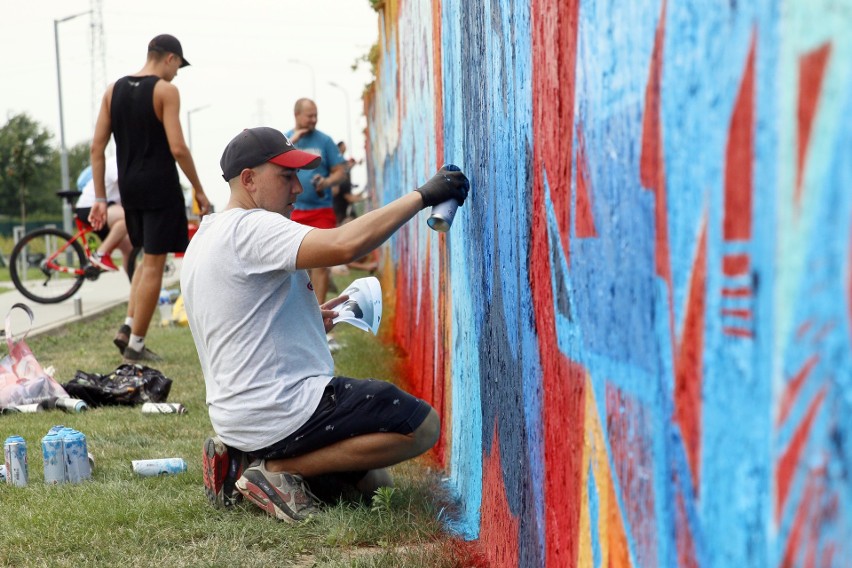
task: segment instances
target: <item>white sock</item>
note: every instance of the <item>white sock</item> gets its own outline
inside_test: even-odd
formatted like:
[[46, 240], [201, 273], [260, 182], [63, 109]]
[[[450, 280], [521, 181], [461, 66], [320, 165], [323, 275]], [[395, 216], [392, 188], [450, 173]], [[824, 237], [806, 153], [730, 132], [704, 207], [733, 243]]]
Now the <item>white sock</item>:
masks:
[[135, 350], [133, 351], [141, 352], [144, 347], [144, 336], [138, 336], [134, 334], [131, 334], [129, 339], [128, 348]]
[[126, 317], [123, 323], [129, 327], [132, 327], [133, 319], [133, 317]]

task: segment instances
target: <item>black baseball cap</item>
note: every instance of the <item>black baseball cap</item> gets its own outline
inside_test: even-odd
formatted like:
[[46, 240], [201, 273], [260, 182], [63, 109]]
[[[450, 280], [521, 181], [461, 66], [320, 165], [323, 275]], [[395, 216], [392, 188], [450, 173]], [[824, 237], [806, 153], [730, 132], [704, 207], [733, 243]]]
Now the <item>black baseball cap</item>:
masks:
[[227, 181], [237, 176], [244, 168], [252, 168], [267, 162], [294, 169], [314, 169], [321, 164], [321, 156], [296, 149], [290, 140], [279, 130], [268, 127], [257, 127], [250, 129], [245, 129], [228, 143], [219, 162], [223, 172], [223, 178]]
[[181, 44], [177, 38], [168, 34], [162, 34], [153, 38], [148, 45], [148, 52], [153, 51], [171, 53], [175, 54], [181, 57], [182, 61], [181, 68], [191, 65], [184, 57]]

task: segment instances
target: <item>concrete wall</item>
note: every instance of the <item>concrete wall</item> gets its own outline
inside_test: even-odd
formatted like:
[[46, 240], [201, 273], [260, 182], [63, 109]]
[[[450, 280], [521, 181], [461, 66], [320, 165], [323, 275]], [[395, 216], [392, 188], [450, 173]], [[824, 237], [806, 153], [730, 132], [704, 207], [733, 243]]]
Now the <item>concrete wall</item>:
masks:
[[440, 410], [445, 430], [437, 451], [461, 508], [451, 526], [484, 552], [492, 566], [849, 566], [852, 558], [852, 285], [852, 0], [709, 1], [611, 0], [387, 0], [378, 12], [381, 50], [375, 87], [366, 98], [372, 178], [384, 204], [422, 183], [445, 161], [460, 165], [472, 181], [471, 197], [446, 237], [426, 228], [426, 211], [391, 241], [384, 284], [396, 308], [394, 335], [406, 352], [412, 389]]

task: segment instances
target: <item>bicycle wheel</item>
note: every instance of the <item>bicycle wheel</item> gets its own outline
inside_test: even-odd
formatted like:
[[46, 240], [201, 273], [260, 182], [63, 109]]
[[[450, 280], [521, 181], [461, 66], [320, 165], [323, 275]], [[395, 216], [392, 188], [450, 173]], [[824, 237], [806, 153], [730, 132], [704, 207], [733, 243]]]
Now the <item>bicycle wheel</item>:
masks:
[[25, 235], [15, 246], [11, 254], [9, 265], [11, 279], [18, 291], [26, 297], [36, 302], [48, 304], [61, 302], [69, 298], [82, 286], [85, 276], [85, 268], [88, 263], [83, 247], [67, 233], [57, 229], [46, 228], [33, 231]]
[[[141, 266], [144, 258], [144, 251], [142, 247], [134, 247], [129, 257], [127, 268], [128, 277], [132, 280], [135, 270]], [[173, 261], [172, 255], [170, 254], [165, 262], [163, 276], [168, 277], [172, 276], [176, 271], [176, 267]]]
[[129, 279], [132, 281], [133, 276], [137, 267], [141, 266], [143, 254], [143, 247], [134, 247], [131, 252], [129, 256], [126, 271]]

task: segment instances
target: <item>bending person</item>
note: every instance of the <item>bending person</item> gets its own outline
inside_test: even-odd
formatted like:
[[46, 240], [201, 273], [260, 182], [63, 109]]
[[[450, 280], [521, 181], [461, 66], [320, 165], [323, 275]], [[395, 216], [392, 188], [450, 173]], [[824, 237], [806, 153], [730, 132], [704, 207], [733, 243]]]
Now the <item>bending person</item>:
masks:
[[[385, 381], [334, 376], [334, 364], [324, 335], [333, 327], [334, 308], [349, 298], [343, 295], [319, 306], [312, 290], [307, 270], [346, 264], [374, 250], [425, 207], [453, 198], [464, 203], [470, 185], [462, 172], [443, 169], [425, 185], [379, 209], [371, 211], [339, 228], [316, 229], [289, 220], [296, 199], [303, 191], [297, 172], [318, 167], [318, 156], [297, 150], [283, 134], [273, 128], [255, 128], [241, 132], [227, 145], [220, 163], [231, 192], [226, 209], [204, 218], [185, 255], [180, 277], [188, 320], [201, 363], [210, 419], [217, 436], [205, 441], [203, 462], [205, 489], [216, 505], [233, 504], [237, 491], [272, 516], [284, 520], [301, 520], [318, 511], [311, 490], [321, 486], [352, 487], [366, 494], [393, 482], [385, 468], [422, 454], [435, 445], [440, 433], [440, 418], [431, 406]], [[246, 453], [257, 459], [240, 474], [228, 478], [236, 454]]]
[[[91, 262], [100, 269], [106, 271], [118, 271], [110, 255], [115, 249], [119, 249], [122, 255], [124, 268], [126, 272], [132, 248], [127, 232], [118, 186], [117, 162], [113, 156], [106, 160], [105, 179], [106, 195], [103, 199], [107, 206], [107, 213], [106, 224], [99, 229], [94, 231], [101, 239], [101, 243], [97, 250], [92, 254]], [[75, 206], [76, 217], [81, 221], [87, 224], [92, 205], [96, 202], [93, 177], [91, 173], [91, 167], [87, 167], [78, 178], [78, 189], [82, 192]]]

